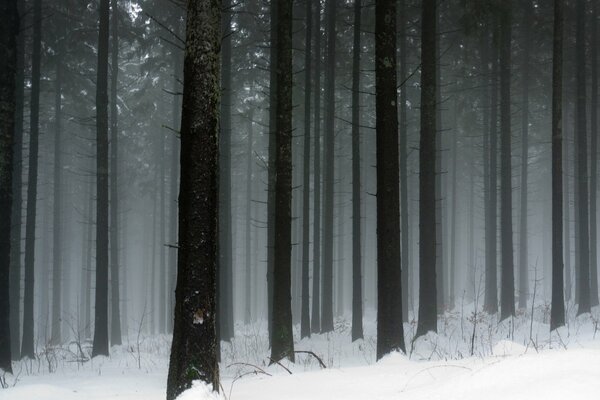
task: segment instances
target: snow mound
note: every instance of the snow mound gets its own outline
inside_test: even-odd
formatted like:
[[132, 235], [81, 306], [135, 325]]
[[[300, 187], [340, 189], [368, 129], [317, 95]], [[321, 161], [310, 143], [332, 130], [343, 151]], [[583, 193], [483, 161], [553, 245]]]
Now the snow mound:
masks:
[[524, 346], [513, 341], [507, 340], [501, 340], [494, 346], [492, 351], [493, 355], [506, 357], [507, 356], [518, 356], [524, 354], [528, 350]]
[[194, 381], [191, 388], [187, 390], [177, 397], [177, 400], [220, 400], [220, 397], [218, 393], [214, 392], [210, 386], [200, 381]]

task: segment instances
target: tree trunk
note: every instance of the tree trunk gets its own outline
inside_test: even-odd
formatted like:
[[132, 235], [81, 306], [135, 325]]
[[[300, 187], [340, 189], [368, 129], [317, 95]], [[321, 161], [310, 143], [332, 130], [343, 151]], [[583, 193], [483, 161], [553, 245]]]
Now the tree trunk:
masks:
[[61, 304], [62, 290], [62, 180], [62, 159], [61, 155], [62, 149], [61, 135], [62, 103], [62, 67], [60, 58], [63, 56], [59, 50], [56, 57], [55, 98], [55, 119], [54, 158], [53, 215], [53, 263], [52, 286], [52, 307], [51, 336], [50, 343], [56, 345], [62, 343], [61, 326], [61, 316], [62, 308]]
[[590, 312], [590, 269], [589, 265], [590, 255], [590, 249], [588, 223], [588, 179], [587, 152], [586, 107], [585, 36], [585, 0], [577, 0], [576, 47], [576, 60], [577, 68], [576, 79], [577, 101], [577, 128], [577, 171], [578, 199], [577, 208], [579, 219], [579, 249], [580, 253], [579, 262], [579, 274], [578, 278], [579, 286], [578, 308], [577, 315]]
[[221, 43], [221, 5], [220, 1], [191, 0], [187, 7], [186, 47], [184, 62], [184, 83], [181, 128], [181, 171], [179, 201], [179, 239], [175, 318], [167, 386], [167, 400], [173, 400], [182, 392], [191, 387], [192, 381], [198, 379], [212, 386], [216, 392], [219, 388], [219, 369], [217, 361], [216, 308], [216, 280], [219, 259], [218, 246], [219, 208], [218, 193], [219, 155], [218, 146], [220, 86], [219, 82], [220, 70], [219, 55]]
[[[444, 287], [446, 271], [444, 269], [444, 240], [443, 236], [444, 224], [443, 216], [444, 212], [443, 167], [443, 142], [444, 137], [442, 134], [442, 106], [441, 83], [441, 56], [440, 45], [442, 34], [441, 32], [435, 42], [436, 78], [436, 110], [436, 136], [435, 171], [435, 219], [436, 223], [435, 240], [436, 287], [437, 294], [436, 299], [437, 314], [443, 314], [446, 304], [445, 292]], [[437, 19], [436, 24], [441, 26], [441, 13], [437, 13], [436, 17]]]
[[222, 90], [221, 113], [221, 132], [219, 137], [220, 161], [220, 171], [219, 196], [220, 206], [219, 250], [220, 258], [218, 283], [219, 297], [217, 318], [219, 322], [218, 334], [220, 340], [229, 341], [234, 335], [233, 319], [232, 262], [232, 223], [231, 206], [232, 202], [231, 189], [231, 137], [232, 133], [231, 125], [232, 83], [231, 63], [232, 45], [232, 33], [231, 28], [232, 16], [231, 9], [232, 5], [231, 0], [222, 0], [223, 15], [222, 24], [222, 71], [221, 80]]
[[512, 188], [511, 175], [512, 171], [511, 154], [511, 109], [510, 105], [511, 51], [511, 12], [509, 4], [504, 4], [500, 11], [500, 112], [501, 134], [501, 241], [501, 258], [502, 262], [501, 275], [501, 320], [515, 315], [514, 292], [514, 277], [512, 223]]
[[333, 331], [333, 236], [334, 214], [335, 143], [335, 57], [337, 0], [327, 0], [326, 4], [327, 36], [327, 50], [325, 66], [325, 127], [324, 150], [324, 193], [323, 216], [323, 275], [321, 333]]
[[[23, 127], [24, 115], [24, 91], [25, 59], [24, 55], [25, 45], [25, 34], [22, 30], [17, 37], [16, 85], [15, 104], [16, 110], [15, 121], [13, 153], [12, 196], [11, 233], [10, 276], [10, 318], [11, 352], [12, 359], [17, 361], [20, 357], [20, 342], [21, 284], [22, 215], [22, 189], [23, 183], [22, 179], [23, 163], [23, 141], [24, 131]], [[24, 5], [22, 1], [17, 1], [18, 14], [23, 15]]]
[[436, 200], [435, 196], [436, 166], [436, 129], [437, 125], [436, 100], [436, 37], [437, 13], [435, 0], [424, 0], [422, 5], [421, 50], [422, 63], [421, 68], [421, 97], [419, 162], [420, 166], [419, 183], [419, 218], [420, 222], [419, 237], [419, 304], [417, 336], [423, 335], [430, 331], [437, 332], [436, 252]]
[[597, 37], [598, 33], [597, 26], [597, 2], [593, 2], [593, 8], [591, 34], [591, 102], [591, 106], [590, 110], [591, 116], [590, 149], [590, 199], [589, 203], [590, 207], [590, 223], [589, 227], [590, 253], [590, 305], [595, 306], [599, 304], [598, 293], [597, 252], [597, 167], [598, 145], [598, 129], [597, 131], [598, 118], [597, 114], [598, 108], [598, 68]]
[[99, 17], [98, 61], [96, 87], [96, 126], [97, 130], [96, 179], [96, 195], [96, 269], [95, 318], [92, 356], [104, 355], [108, 356], [109, 352], [108, 321], [108, 266], [109, 262], [108, 243], [109, 238], [108, 213], [109, 204], [108, 169], [109, 156], [108, 151], [108, 58], [109, 36], [109, 0], [100, 0]]
[[527, 205], [528, 197], [528, 148], [529, 106], [529, 61], [531, 49], [531, 36], [529, 27], [533, 19], [533, 6], [530, 0], [526, 0], [525, 5], [523, 24], [523, 42], [522, 103], [522, 117], [521, 163], [520, 218], [520, 225], [519, 266], [519, 276], [518, 307], [524, 310], [527, 306], [528, 288], [528, 235], [527, 231], [528, 227], [528, 209]]
[[393, 351], [405, 351], [402, 315], [400, 239], [400, 218], [398, 133], [397, 96], [396, 45], [396, 2], [392, 0], [383, 0], [376, 3], [375, 42], [376, 105], [377, 207], [377, 289], [378, 293], [377, 308], [377, 360]]
[[112, 35], [111, 48], [111, 76], [110, 127], [110, 247], [110, 273], [111, 295], [111, 332], [110, 341], [111, 345], [121, 345], [121, 340], [120, 291], [119, 268], [119, 223], [118, 166], [118, 115], [117, 100], [118, 70], [119, 66], [118, 59], [119, 52], [118, 29], [118, 7], [117, 0], [111, 0], [112, 14], [111, 37]]
[[40, 88], [41, 40], [41, 24], [42, 20], [41, 7], [41, 0], [34, 0], [33, 7], [33, 42], [31, 80], [29, 162], [27, 196], [26, 232], [25, 243], [25, 256], [24, 263], [25, 267], [24, 286], [23, 333], [21, 356], [33, 359], [35, 355], [34, 342], [34, 294], [35, 240], [37, 194], [37, 181], [39, 134], [39, 110]]
[[562, 127], [562, 75], [563, 53], [563, 0], [554, 0], [553, 60], [552, 81], [552, 261], [552, 296], [550, 330], [553, 330], [565, 324], [565, 310], [563, 292], [563, 225], [563, 179], [562, 168], [563, 164]]
[[321, 73], [321, 8], [319, 0], [314, 0], [315, 12], [315, 70], [314, 93], [314, 162], [313, 178], [314, 194], [313, 200], [314, 202], [313, 229], [313, 274], [312, 297], [311, 328], [311, 333], [319, 333], [321, 330], [321, 267], [321, 157], [320, 135], [321, 121], [321, 87], [320, 83]]
[[301, 338], [310, 336], [309, 282], [309, 264], [310, 232], [310, 141], [311, 119], [311, 104], [312, 54], [312, 24], [313, 20], [312, 11], [312, 1], [306, 0], [306, 36], [305, 61], [304, 125], [303, 168], [303, 188], [302, 211], [302, 275], [301, 280], [302, 284], [301, 295]]
[[[497, 282], [497, 159], [498, 151], [497, 146], [498, 130], [498, 48], [497, 45], [492, 48], [492, 57], [491, 86], [490, 84], [491, 94], [490, 128], [489, 169], [489, 195], [488, 216], [486, 224], [486, 273], [484, 307], [485, 311], [491, 314], [495, 314], [498, 309]], [[498, 24], [494, 18], [493, 39], [493, 43], [498, 43]]]
[[252, 199], [253, 177], [253, 162], [254, 158], [253, 153], [253, 110], [250, 108], [248, 118], [247, 154], [246, 177], [246, 206], [245, 237], [245, 304], [244, 321], [246, 325], [250, 324], [253, 320], [251, 303], [252, 297], [252, 281], [253, 277], [252, 268], [252, 256], [251, 252], [252, 242], [251, 232], [252, 222]]
[[410, 275], [409, 272], [410, 261], [409, 254], [409, 216], [408, 193], [408, 132], [407, 109], [407, 92], [408, 86], [405, 82], [407, 78], [407, 38], [406, 29], [408, 29], [406, 22], [406, 17], [407, 9], [405, 0], [400, 0], [399, 5], [400, 10], [398, 24], [399, 24], [400, 78], [400, 82], [403, 84], [400, 89], [400, 121], [399, 130], [400, 190], [401, 252], [402, 294], [402, 310], [403, 322], [408, 322], [409, 318], [408, 312], [409, 288]]
[[275, 189], [275, 229], [274, 256], [272, 328], [272, 344], [271, 359], [274, 363], [285, 357], [294, 362], [294, 350], [291, 305], [291, 213], [292, 191], [292, 39], [292, 0], [278, 1], [277, 14], [277, 57], [276, 80], [277, 84], [276, 123], [276, 151], [275, 166], [276, 170]]
[[15, 130], [16, 92], [15, 87], [18, 67], [17, 58], [18, 49], [17, 38], [19, 31], [19, 15], [16, 0], [3, 1], [0, 10], [3, 19], [3, 23], [0, 29], [0, 182], [0, 368], [6, 372], [12, 373], [11, 356], [10, 301], [10, 268], [11, 246], [11, 233], [12, 181], [13, 141]]
[[355, 0], [354, 7], [353, 48], [352, 81], [352, 263], [353, 267], [352, 284], [352, 341], [364, 338], [363, 337], [362, 273], [361, 232], [361, 208], [360, 131], [360, 75], [361, 43], [361, 22], [362, 0]]

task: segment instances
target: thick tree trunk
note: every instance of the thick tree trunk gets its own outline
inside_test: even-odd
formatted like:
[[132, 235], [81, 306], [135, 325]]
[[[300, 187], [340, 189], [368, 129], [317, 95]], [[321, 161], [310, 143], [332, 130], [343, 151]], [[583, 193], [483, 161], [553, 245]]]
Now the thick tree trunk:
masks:
[[562, 169], [563, 165], [562, 104], [562, 75], [563, 53], [563, 0], [554, 0], [553, 60], [552, 83], [552, 261], [552, 296], [550, 330], [553, 330], [565, 324], [565, 310], [563, 292], [563, 187], [563, 178]]
[[310, 152], [311, 118], [311, 110], [312, 50], [312, 25], [313, 21], [312, 10], [312, 1], [306, 0], [306, 32], [305, 65], [304, 120], [303, 173], [303, 188], [302, 211], [302, 245], [301, 298], [301, 338], [310, 336], [309, 279], [309, 270], [310, 228]]
[[96, 87], [96, 126], [97, 130], [96, 179], [96, 195], [96, 267], [95, 318], [92, 356], [104, 355], [108, 356], [109, 352], [108, 321], [108, 283], [109, 255], [108, 251], [109, 229], [108, 223], [109, 199], [108, 169], [109, 165], [108, 110], [108, 64], [109, 30], [109, 0], [100, 0], [99, 17], [98, 61]]
[[392, 351], [405, 350], [402, 316], [400, 238], [400, 214], [398, 133], [396, 52], [396, 0], [383, 0], [376, 3], [375, 40], [376, 104], [376, 146], [377, 168], [377, 289], [378, 293], [377, 308], [377, 360]]
[[268, 167], [267, 220], [267, 314], [269, 337], [270, 343], [272, 339], [273, 286], [274, 258], [274, 247], [275, 233], [274, 229], [275, 207], [275, 164], [276, 142], [276, 113], [277, 95], [276, 78], [277, 52], [277, 15], [278, 1], [270, 2], [270, 36], [269, 105]]
[[117, 102], [118, 70], [119, 66], [118, 59], [119, 52], [118, 29], [118, 7], [117, 0], [111, 0], [112, 13], [111, 38], [111, 76], [110, 127], [110, 247], [110, 274], [111, 296], [111, 332], [110, 341], [111, 345], [121, 345], [121, 339], [120, 290], [119, 267], [119, 223], [118, 166], [118, 161], [119, 157], [118, 152], [118, 113]]
[[219, 138], [220, 159], [219, 194], [220, 207], [219, 246], [220, 259], [218, 280], [219, 300], [217, 304], [219, 327], [218, 332], [220, 340], [228, 341], [234, 336], [233, 317], [233, 296], [232, 285], [233, 281], [232, 270], [232, 223], [231, 206], [232, 202], [231, 189], [231, 134], [232, 74], [231, 70], [232, 40], [231, 21], [232, 23], [231, 0], [222, 0], [223, 13], [222, 26], [222, 52], [221, 56], [222, 66], [221, 84], [222, 88], [221, 115], [221, 132]]
[[184, 64], [184, 86], [181, 128], [181, 179], [179, 197], [179, 239], [177, 284], [174, 328], [167, 387], [167, 400], [173, 400], [182, 392], [190, 387], [193, 380], [200, 380], [211, 385], [216, 392], [219, 388], [219, 369], [217, 361], [216, 308], [216, 280], [219, 259], [218, 248], [219, 167], [218, 134], [219, 129], [220, 67], [219, 57], [221, 41], [221, 2], [216, 0], [193, 0], [188, 2], [187, 11], [186, 46]]
[[399, 71], [400, 75], [399, 80], [403, 84], [400, 90], [400, 121], [399, 130], [400, 190], [401, 252], [402, 294], [402, 314], [404, 322], [408, 322], [409, 318], [408, 312], [409, 294], [409, 283], [411, 276], [409, 273], [410, 260], [409, 255], [409, 220], [408, 189], [408, 132], [407, 109], [407, 92], [408, 86], [405, 82], [407, 78], [407, 28], [406, 17], [407, 9], [405, 0], [400, 0], [399, 5], [400, 12], [398, 21], [399, 27], [399, 57], [400, 67]]
[[248, 127], [247, 146], [246, 150], [247, 154], [246, 175], [246, 206], [245, 213], [246, 217], [245, 226], [245, 288], [244, 321], [247, 325], [251, 323], [253, 319], [252, 312], [252, 281], [253, 277], [252, 266], [252, 253], [251, 255], [252, 241], [251, 231], [252, 223], [252, 199], [253, 177], [253, 162], [254, 158], [253, 153], [253, 122], [253, 110], [250, 108], [248, 118]]
[[500, 113], [501, 135], [501, 213], [501, 258], [502, 262], [501, 275], [501, 320], [515, 315], [514, 292], [514, 273], [512, 219], [512, 195], [511, 130], [510, 83], [511, 71], [511, 11], [508, 4], [504, 4], [500, 12]]
[[[444, 240], [443, 235], [444, 225], [444, 207], [445, 203], [443, 185], [443, 142], [444, 137], [442, 133], [443, 128], [442, 123], [441, 65], [441, 56], [440, 45], [442, 34], [441, 32], [435, 42], [436, 78], [436, 137], [435, 170], [435, 219], [436, 223], [435, 240], [436, 287], [437, 294], [436, 298], [438, 314], [443, 314], [446, 306], [445, 287], [444, 289], [446, 271], [444, 269]], [[441, 13], [437, 13], [436, 17], [437, 19], [436, 24], [440, 25], [441, 17]]]
[[292, 34], [292, 0], [278, 1], [277, 14], [277, 67], [276, 79], [277, 83], [276, 124], [276, 141], [277, 145], [275, 163], [276, 172], [275, 187], [275, 226], [273, 290], [272, 332], [271, 361], [276, 362], [286, 357], [293, 362], [294, 358], [294, 348], [292, 324], [291, 299], [291, 214], [292, 192]]
[[521, 169], [520, 214], [519, 275], [518, 306], [521, 310], [527, 308], [528, 288], [528, 235], [527, 231], [528, 227], [528, 209], [527, 205], [528, 199], [528, 160], [529, 94], [529, 61], [531, 49], [531, 36], [529, 28], [532, 22], [533, 16], [533, 5], [530, 0], [526, 0], [525, 5], [523, 24], [523, 54], [522, 77], [522, 121], [521, 131], [522, 135], [521, 144]]
[[[20, 357], [20, 351], [21, 329], [20, 325], [21, 305], [21, 271], [22, 265], [21, 261], [22, 237], [22, 188], [23, 184], [22, 177], [23, 166], [24, 106], [24, 91], [25, 59], [24, 55], [25, 45], [25, 34], [23, 30], [18, 33], [17, 44], [16, 87], [15, 97], [16, 107], [13, 153], [12, 196], [11, 231], [10, 278], [9, 288], [10, 292], [10, 318], [11, 352], [12, 359], [17, 361]], [[18, 14], [23, 16], [24, 2], [18, 1]]]
[[13, 141], [15, 130], [16, 93], [15, 86], [18, 66], [17, 59], [18, 46], [17, 39], [19, 32], [19, 15], [16, 0], [3, 1], [0, 7], [0, 13], [3, 17], [3, 22], [0, 28], [0, 369], [6, 372], [12, 372], [11, 358], [10, 299], [10, 268], [11, 246], [11, 209], [12, 205]]
[[588, 177], [587, 152], [586, 105], [585, 38], [585, 0], [577, 0], [576, 47], [576, 61], [577, 65], [576, 82], [577, 97], [576, 102], [577, 113], [576, 117], [577, 121], [576, 133], [577, 137], [577, 175], [578, 195], [577, 210], [579, 218], [579, 270], [578, 281], [579, 285], [578, 308], [577, 315], [590, 312], [590, 250], [588, 217]]
[[333, 331], [333, 233], [334, 217], [335, 141], [335, 70], [336, 26], [337, 0], [327, 0], [326, 5], [327, 52], [325, 66], [325, 126], [324, 149], [324, 184], [323, 225], [323, 271], [322, 304], [321, 333]]
[[34, 342], [34, 286], [36, 209], [37, 201], [37, 180], [39, 136], [39, 110], [40, 88], [41, 40], [41, 25], [42, 21], [41, 0], [34, 0], [33, 7], [33, 42], [31, 80], [30, 121], [29, 166], [28, 175], [27, 198], [26, 232], [25, 237], [25, 256], [24, 263], [25, 267], [24, 286], [23, 331], [21, 356], [33, 359], [35, 355]]
[[360, 75], [361, 43], [361, 22], [362, 0], [355, 0], [354, 7], [353, 50], [352, 79], [352, 268], [353, 272], [352, 277], [352, 341], [363, 338], [363, 320], [362, 285], [362, 259], [361, 236], [361, 201], [360, 124]]
[[314, 194], [313, 200], [314, 204], [313, 227], [313, 274], [312, 297], [311, 324], [311, 333], [320, 333], [321, 329], [321, 240], [321, 148], [320, 143], [321, 139], [320, 135], [321, 127], [321, 61], [321, 11], [320, 0], [314, 0], [315, 12], [315, 52], [314, 107], [314, 155], [313, 180]]
[[430, 331], [437, 332], [437, 302], [436, 279], [436, 206], [435, 189], [436, 173], [436, 129], [437, 125], [436, 100], [436, 37], [437, 13], [435, 0], [424, 0], [422, 5], [421, 78], [421, 97], [419, 162], [420, 166], [419, 181], [419, 227], [419, 304], [417, 336], [423, 335]]

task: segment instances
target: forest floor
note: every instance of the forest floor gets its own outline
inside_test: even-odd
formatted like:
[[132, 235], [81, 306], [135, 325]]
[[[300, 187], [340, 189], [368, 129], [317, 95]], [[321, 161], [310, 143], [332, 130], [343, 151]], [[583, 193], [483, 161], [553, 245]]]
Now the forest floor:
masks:
[[[407, 343], [407, 354], [392, 354], [375, 363], [375, 313], [365, 315], [365, 339], [351, 343], [348, 318], [337, 318], [335, 333], [314, 335], [309, 339], [296, 340], [296, 351], [311, 351], [315, 354], [297, 353], [295, 365], [287, 361], [269, 366], [267, 335], [265, 323], [236, 327], [236, 337], [231, 344], [223, 343], [223, 361], [221, 365], [222, 399], [266, 400], [271, 399], [442, 399], [446, 400], [493, 399], [572, 399], [597, 398], [600, 391], [600, 310], [597, 306], [591, 314], [574, 317], [574, 307], [569, 307], [569, 324], [555, 333], [549, 334], [549, 308], [546, 304], [536, 307], [532, 318], [531, 310], [498, 324], [496, 316], [473, 312], [473, 304], [443, 315], [438, 322], [439, 332], [411, 341], [417, 326], [414, 321], [404, 324]], [[73, 341], [68, 346], [40, 348], [37, 360], [14, 362], [14, 375], [0, 375], [0, 400], [60, 400], [83, 399], [164, 400], [171, 338], [161, 335], [146, 335], [133, 332], [124, 341], [124, 345], [111, 348], [111, 356], [88, 359], [92, 344]], [[200, 385], [183, 394], [183, 400], [214, 398]]]

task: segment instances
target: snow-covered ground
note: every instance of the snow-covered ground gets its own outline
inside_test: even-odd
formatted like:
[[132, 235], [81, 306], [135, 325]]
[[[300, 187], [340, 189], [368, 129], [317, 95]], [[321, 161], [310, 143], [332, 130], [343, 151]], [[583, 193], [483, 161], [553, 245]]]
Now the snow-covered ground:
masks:
[[[299, 353], [295, 365], [287, 361], [269, 366], [267, 338], [264, 323], [245, 327], [237, 326], [237, 336], [231, 345], [224, 344], [224, 360], [221, 365], [222, 399], [345, 399], [462, 399], [597, 399], [600, 392], [600, 309], [595, 309], [593, 314], [575, 318], [571, 307], [568, 326], [549, 336], [548, 306], [537, 306], [533, 320], [528, 312], [499, 324], [495, 317], [472, 312], [472, 305], [444, 315], [439, 322], [439, 335], [430, 334], [412, 343], [415, 321], [406, 324], [407, 354], [392, 354], [375, 363], [375, 326], [373, 313], [365, 318], [365, 339], [351, 344], [347, 319], [336, 319], [336, 332], [296, 341], [296, 350], [314, 352], [327, 367], [321, 367], [319, 361], [311, 354]], [[0, 400], [42, 399], [46, 400], [99, 399], [142, 400], [164, 399], [170, 342], [167, 336], [139, 336], [135, 332], [119, 347], [113, 347], [110, 357], [83, 361], [76, 342], [62, 348], [42, 348], [37, 360], [14, 363], [15, 374], [2, 376], [5, 388], [0, 390]], [[201, 385], [183, 394], [183, 400], [213, 398]], [[83, 345], [84, 359], [90, 350], [88, 343]]]

